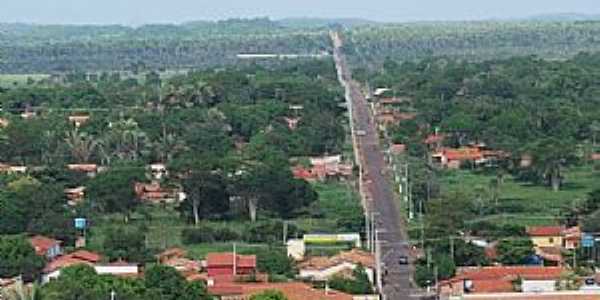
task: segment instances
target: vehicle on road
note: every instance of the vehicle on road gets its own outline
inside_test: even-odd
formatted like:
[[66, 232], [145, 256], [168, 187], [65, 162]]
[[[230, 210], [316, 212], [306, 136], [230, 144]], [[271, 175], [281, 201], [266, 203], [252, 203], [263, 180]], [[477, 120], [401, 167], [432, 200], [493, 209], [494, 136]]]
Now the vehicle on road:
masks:
[[401, 265], [408, 265], [409, 261], [407, 256], [400, 256], [398, 260], [398, 263]]
[[365, 130], [357, 130], [356, 133], [357, 136], [366, 136], [366, 134], [367, 134]]

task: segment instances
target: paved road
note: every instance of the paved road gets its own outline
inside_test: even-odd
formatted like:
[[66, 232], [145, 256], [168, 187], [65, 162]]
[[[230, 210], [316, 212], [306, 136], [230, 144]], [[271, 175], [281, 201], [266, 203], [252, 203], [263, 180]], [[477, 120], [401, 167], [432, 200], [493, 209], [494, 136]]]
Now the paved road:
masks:
[[[363, 191], [371, 200], [367, 200], [367, 209], [374, 213], [379, 234], [381, 259], [384, 270], [387, 270], [387, 275], [383, 277], [383, 293], [384, 300], [394, 300], [411, 299], [410, 269], [408, 265], [400, 265], [398, 261], [401, 256], [409, 256], [403, 222], [397, 206], [391, 184], [382, 172], [387, 168], [382, 150], [379, 144], [378, 132], [367, 101], [361, 91], [359, 84], [352, 80], [351, 73], [342, 50], [343, 42], [340, 36], [336, 33], [332, 33], [331, 37], [334, 44], [334, 57], [341, 83], [345, 88], [349, 107], [351, 112], [356, 142], [359, 146], [357, 153], [361, 162], [363, 173]], [[356, 135], [360, 131], [364, 131], [365, 135]]]

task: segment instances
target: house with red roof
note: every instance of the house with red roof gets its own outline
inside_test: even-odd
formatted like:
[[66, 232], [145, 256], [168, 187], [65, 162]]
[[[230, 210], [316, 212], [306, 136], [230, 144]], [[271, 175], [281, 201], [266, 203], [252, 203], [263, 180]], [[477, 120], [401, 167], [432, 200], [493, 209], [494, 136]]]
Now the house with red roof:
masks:
[[165, 203], [170, 204], [182, 202], [185, 198], [183, 191], [179, 188], [170, 188], [162, 186], [159, 182], [155, 181], [150, 183], [144, 183], [136, 182], [134, 185], [134, 190], [139, 200], [143, 201], [148, 203], [155, 204]]
[[513, 293], [514, 292], [554, 292], [561, 277], [567, 270], [561, 267], [525, 266], [493, 266], [491, 267], [468, 267], [459, 269], [456, 276], [438, 284], [438, 293], [443, 297], [453, 296], [458, 297], [469, 294]]
[[36, 252], [37, 255], [42, 256], [49, 260], [51, 260], [58, 256], [62, 254], [62, 248], [61, 246], [62, 242], [54, 239], [39, 235], [37, 235], [30, 238], [29, 241]]
[[535, 246], [562, 246], [562, 234], [565, 229], [565, 226], [535, 226], [527, 227], [526, 230], [527, 234], [531, 237], [533, 242]]
[[97, 274], [106, 274], [125, 277], [135, 277], [139, 275], [140, 271], [138, 265], [121, 261], [106, 264], [102, 262], [103, 257], [99, 254], [85, 250], [78, 250], [69, 254], [60, 256], [49, 262], [42, 271], [42, 283], [47, 283], [52, 280], [58, 278], [64, 268], [77, 265], [87, 265], [93, 267]]
[[348, 177], [352, 175], [353, 171], [353, 165], [351, 164], [342, 163], [342, 155], [335, 155], [333, 156], [314, 157], [310, 158], [311, 167], [309, 168], [300, 165], [292, 167], [292, 172], [295, 178], [309, 181], [324, 180], [331, 177]]
[[288, 300], [352, 300], [353, 296], [345, 293], [329, 289], [320, 290], [316, 289], [309, 285], [301, 282], [287, 282], [285, 283], [234, 283], [226, 285], [217, 285], [207, 288], [210, 294], [219, 296], [221, 300], [248, 300], [254, 295], [270, 290], [280, 291]]
[[257, 272], [256, 255], [241, 255], [228, 252], [226, 253], [209, 253], [206, 257], [206, 268], [207, 272], [210, 277], [220, 276], [224, 275], [228, 276], [247, 275], [256, 274]]

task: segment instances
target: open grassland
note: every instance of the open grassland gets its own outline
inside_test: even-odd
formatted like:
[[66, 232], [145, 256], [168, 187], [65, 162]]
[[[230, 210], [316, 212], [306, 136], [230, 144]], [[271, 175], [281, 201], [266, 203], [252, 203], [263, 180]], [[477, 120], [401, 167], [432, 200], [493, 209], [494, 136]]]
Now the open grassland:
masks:
[[565, 183], [561, 190], [557, 192], [552, 191], [549, 187], [516, 180], [508, 175], [499, 189], [498, 207], [493, 212], [489, 208], [496, 205], [490, 200], [490, 182], [496, 177], [492, 175], [480, 174], [464, 170], [447, 172], [441, 183], [442, 192], [448, 194], [456, 192], [474, 200], [476, 211], [480, 210], [479, 217], [469, 222], [488, 220], [500, 223], [506, 223], [526, 225], [540, 225], [555, 224], [560, 222], [566, 210], [573, 207], [586, 198], [587, 194], [595, 188], [600, 188], [600, 172], [595, 170], [590, 166], [584, 166], [569, 169], [565, 174]]
[[[105, 215], [92, 224], [89, 236], [90, 248], [101, 250], [105, 235], [113, 225], [125, 226], [131, 228], [141, 228], [146, 234], [146, 243], [148, 248], [155, 249], [163, 249], [175, 246], [182, 246], [189, 250], [191, 257], [203, 257], [207, 252], [222, 251], [230, 251], [233, 246], [233, 242], [200, 243], [191, 245], [184, 245], [182, 238], [182, 231], [187, 228], [193, 228], [193, 225], [187, 223], [179, 216], [179, 212], [170, 207], [164, 208], [148, 206], [144, 206], [133, 214], [126, 224], [124, 216], [119, 214]], [[287, 221], [292, 226], [296, 226], [301, 232], [318, 233], [340, 233], [349, 231], [344, 229], [355, 224], [359, 226], [362, 219], [362, 211], [357, 195], [349, 183], [339, 182], [330, 182], [326, 183], [317, 183], [313, 185], [319, 196], [317, 202], [313, 204], [309, 212], [303, 213], [300, 217]], [[250, 225], [249, 221], [203, 221], [200, 226], [206, 225], [219, 228], [226, 228], [243, 235], [245, 229]], [[268, 246], [264, 243], [249, 243], [240, 241], [236, 243], [240, 252], [249, 251], [254, 248]], [[289, 238], [297, 237], [290, 232]]]
[[26, 86], [29, 83], [27, 82], [32, 80], [36, 82], [45, 79], [50, 76], [46, 74], [0, 74], [0, 88], [10, 88]]

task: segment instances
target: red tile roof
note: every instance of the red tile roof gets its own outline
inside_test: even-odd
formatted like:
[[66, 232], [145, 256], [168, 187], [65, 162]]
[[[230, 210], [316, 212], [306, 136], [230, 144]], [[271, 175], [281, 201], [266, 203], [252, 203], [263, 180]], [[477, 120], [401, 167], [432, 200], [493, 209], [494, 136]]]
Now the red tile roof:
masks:
[[564, 268], [560, 267], [523, 266], [494, 266], [490, 267], [482, 267], [466, 268], [462, 269], [462, 272], [450, 280], [462, 280], [466, 279], [471, 280], [483, 280], [502, 279], [516, 277], [533, 280], [547, 280], [558, 279], [565, 270]]
[[544, 237], [561, 236], [563, 231], [565, 228], [562, 226], [535, 226], [533, 227], [528, 227], [527, 229], [527, 233], [529, 236], [538, 237]]
[[93, 263], [85, 260], [73, 257], [66, 255], [67, 256], [62, 256], [55, 259], [46, 265], [46, 266], [43, 270], [44, 273], [50, 273], [63, 268], [76, 265], [86, 265], [93, 266]]
[[42, 256], [46, 255], [46, 252], [51, 248], [57, 245], [60, 245], [61, 242], [57, 240], [50, 238], [38, 235], [31, 237], [29, 240], [32, 246], [35, 250], [38, 255]]
[[461, 161], [472, 160], [476, 160], [483, 159], [483, 153], [479, 149], [475, 148], [462, 148], [456, 149], [446, 148], [441, 151], [443, 155], [445, 155], [448, 160], [457, 160]]
[[95, 172], [98, 170], [98, 166], [95, 164], [70, 164], [67, 166], [69, 170], [83, 172]]
[[211, 294], [220, 295], [231, 295], [250, 296], [258, 294], [268, 290], [276, 290], [281, 292], [290, 300], [351, 300], [353, 299], [352, 295], [347, 294], [337, 291], [331, 290], [327, 293], [323, 290], [315, 289], [305, 283], [297, 282], [291, 282], [289, 283], [261, 283], [235, 284], [209, 287], [208, 290]]
[[508, 280], [499, 279], [497, 280], [482, 280], [474, 281], [471, 290], [470, 288], [470, 293], [507, 293], [515, 291], [513, 286], [512, 281]]
[[92, 252], [85, 250], [78, 250], [74, 252], [67, 255], [73, 258], [84, 260], [93, 263], [97, 263], [101, 261], [102, 260], [102, 256], [100, 254]]
[[565, 270], [561, 267], [520, 266], [495, 266], [493, 267], [469, 267], [460, 269], [458, 275], [446, 281], [440, 282], [440, 286], [452, 285], [457, 283], [462, 285], [465, 280], [471, 282], [470, 293], [504, 293], [514, 291], [512, 282], [520, 278], [527, 280], [557, 280]]
[[[234, 257], [232, 253], [209, 253], [206, 258], [207, 263], [207, 267], [222, 266], [233, 266]], [[236, 255], [236, 261], [237, 267], [254, 268], [256, 267], [256, 255]]]

